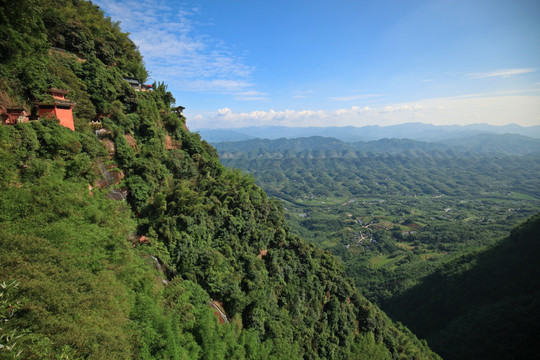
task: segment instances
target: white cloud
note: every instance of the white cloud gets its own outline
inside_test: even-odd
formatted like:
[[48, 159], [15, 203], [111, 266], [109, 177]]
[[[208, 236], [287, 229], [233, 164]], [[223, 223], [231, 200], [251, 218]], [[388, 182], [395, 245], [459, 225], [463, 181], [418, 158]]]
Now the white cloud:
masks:
[[535, 68], [515, 68], [511, 69], [501, 69], [490, 72], [484, 73], [471, 73], [467, 75], [471, 77], [474, 78], [480, 78], [499, 77], [506, 78], [511, 76], [534, 72], [538, 69]]
[[299, 91], [294, 91], [293, 94], [293, 99], [299, 99], [308, 98], [310, 94], [314, 93], [314, 91], [312, 90], [303, 90]]
[[249, 79], [254, 69], [244, 63], [242, 58], [230, 50], [218, 39], [214, 39], [198, 32], [193, 25], [199, 25], [194, 18], [201, 11], [197, 8], [187, 9], [175, 9], [172, 4], [162, 0], [93, 0], [114, 20], [121, 20], [121, 29], [130, 33], [130, 38], [138, 45], [153, 79], [167, 82], [184, 91], [209, 91], [229, 93], [245, 89], [252, 86]]
[[269, 99], [268, 97], [258, 96], [235, 96], [235, 100], [242, 101], [268, 101]]
[[337, 101], [352, 101], [364, 99], [383, 96], [382, 95], [376, 94], [359, 94], [357, 95], [346, 96], [340, 97], [329, 97], [330, 100]]
[[232, 114], [232, 110], [229, 108], [222, 108], [217, 111], [219, 117], [220, 116], [224, 116]]
[[239, 93], [237, 93], [237, 95], [242, 96], [254, 96], [267, 95], [264, 93], [262, 93], [258, 91], [256, 91], [250, 90], [252, 91], [247, 91]]
[[229, 108], [220, 109], [215, 113], [196, 118], [190, 121], [190, 127], [199, 129], [204, 128], [230, 128], [247, 126], [270, 125], [277, 125], [295, 127], [320, 126], [338, 126], [391, 125], [409, 122], [423, 122], [441, 125], [456, 124], [487, 123], [495, 125], [503, 125], [511, 123], [517, 123], [525, 126], [540, 125], [540, 95], [516, 95], [496, 96], [488, 95], [472, 95], [441, 98], [426, 99], [408, 103], [399, 103], [373, 107], [369, 106], [362, 107], [356, 106], [331, 111], [325, 110], [287, 110], [277, 111], [272, 109], [267, 111], [234, 112]]
[[269, 100], [266, 93], [251, 90], [251, 91], [240, 92], [235, 94], [235, 100], [244, 101], [265, 101]]

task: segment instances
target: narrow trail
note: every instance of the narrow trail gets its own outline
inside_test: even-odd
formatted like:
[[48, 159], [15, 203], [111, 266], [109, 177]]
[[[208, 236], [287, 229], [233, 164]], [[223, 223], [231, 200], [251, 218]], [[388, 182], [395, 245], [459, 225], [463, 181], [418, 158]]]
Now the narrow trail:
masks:
[[220, 324], [229, 322], [226, 315], [216, 303], [212, 300], [209, 301], [209, 306], [212, 307], [217, 310], [217, 315], [221, 316], [219, 320]]

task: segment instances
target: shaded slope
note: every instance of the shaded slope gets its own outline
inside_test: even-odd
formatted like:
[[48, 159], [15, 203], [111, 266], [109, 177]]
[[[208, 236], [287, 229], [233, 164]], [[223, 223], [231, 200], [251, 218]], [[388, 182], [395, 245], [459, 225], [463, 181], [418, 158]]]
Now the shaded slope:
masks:
[[399, 296], [392, 298], [384, 307], [396, 319], [408, 325], [419, 335], [427, 338], [430, 343], [446, 359], [527, 359], [534, 358], [536, 353], [532, 345], [540, 341], [540, 266], [537, 258], [540, 253], [540, 213], [525, 223], [517, 227], [508, 238], [489, 250], [464, 256], [448, 263], [417, 286]]

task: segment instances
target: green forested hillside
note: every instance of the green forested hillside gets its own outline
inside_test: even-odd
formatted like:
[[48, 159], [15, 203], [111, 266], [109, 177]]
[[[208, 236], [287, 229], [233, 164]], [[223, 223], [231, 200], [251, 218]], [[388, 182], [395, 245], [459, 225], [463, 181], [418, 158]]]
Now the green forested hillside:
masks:
[[540, 198], [538, 175], [540, 171], [540, 163], [537, 156], [485, 156], [474, 154], [467, 156], [458, 153], [432, 152], [409, 150], [398, 154], [384, 153], [363, 153], [359, 155], [352, 152], [338, 153], [332, 150], [323, 156], [301, 156], [301, 151], [294, 156], [286, 157], [287, 151], [282, 152], [280, 157], [240, 158], [231, 158], [223, 157], [222, 162], [229, 167], [242, 169], [251, 173], [267, 191], [286, 200], [295, 199], [307, 199], [327, 197], [349, 197], [387, 195], [419, 196], [424, 195], [466, 196], [499, 191], [517, 191]]
[[[151, 92], [135, 92], [121, 77], [128, 76], [144, 81], [147, 73], [135, 45], [95, 5], [81, 0], [6, 0], [0, 6], [0, 99], [2, 107], [19, 105], [32, 112], [32, 101], [45, 97], [49, 86], [70, 90], [69, 97], [77, 102], [75, 133], [59, 125], [53, 118], [0, 127], [0, 358], [49, 359], [337, 359], [430, 359], [439, 357], [402, 325], [392, 323], [385, 314], [363, 297], [345, 275], [343, 268], [331, 255], [304, 242], [285, 225], [282, 205], [256, 186], [253, 178], [221, 166], [215, 150], [185, 127], [185, 119], [170, 110], [174, 99], [162, 82]], [[98, 138], [87, 123], [99, 116], [103, 130]], [[221, 303], [228, 319], [219, 318], [209, 304]], [[18, 13], [29, 15], [24, 23], [16, 21]]]
[[364, 142], [343, 142], [334, 138], [329, 137], [311, 136], [313, 137], [288, 139], [283, 138], [274, 140], [262, 139], [255, 139], [243, 141], [215, 143], [215, 145], [222, 158], [237, 158], [246, 159], [269, 158], [334, 158], [345, 157], [349, 158], [364, 157], [366, 152], [387, 153], [399, 153], [405, 151], [445, 151], [451, 149], [447, 146], [441, 144], [424, 142], [406, 139], [381, 139], [376, 141]]

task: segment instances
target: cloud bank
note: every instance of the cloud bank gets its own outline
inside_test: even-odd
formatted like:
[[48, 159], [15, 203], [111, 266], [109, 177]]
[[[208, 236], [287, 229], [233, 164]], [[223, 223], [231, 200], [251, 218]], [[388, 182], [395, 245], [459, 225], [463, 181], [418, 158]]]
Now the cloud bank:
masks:
[[466, 124], [485, 122], [495, 125], [505, 125], [511, 123], [518, 123], [525, 126], [540, 125], [540, 95], [534, 95], [492, 96], [470, 95], [455, 97], [426, 99], [409, 103], [399, 103], [373, 107], [366, 106], [362, 107], [356, 106], [331, 111], [325, 110], [276, 110], [243, 112], [235, 112], [229, 108], [223, 108], [212, 114], [199, 115], [192, 119], [188, 119], [188, 124], [192, 129], [213, 128], [227, 128], [270, 125], [296, 127], [321, 126], [354, 126], [377, 125], [385, 126], [411, 122], [433, 123], [437, 125]]
[[371, 98], [383, 96], [379, 94], [359, 94], [357, 95], [346, 96], [338, 97], [329, 97], [330, 100], [337, 101], [341, 101], [345, 102], [348, 101], [353, 101], [358, 100]]

